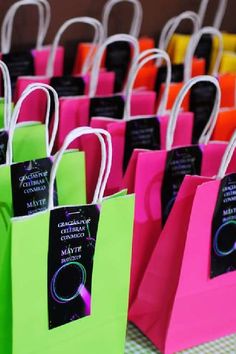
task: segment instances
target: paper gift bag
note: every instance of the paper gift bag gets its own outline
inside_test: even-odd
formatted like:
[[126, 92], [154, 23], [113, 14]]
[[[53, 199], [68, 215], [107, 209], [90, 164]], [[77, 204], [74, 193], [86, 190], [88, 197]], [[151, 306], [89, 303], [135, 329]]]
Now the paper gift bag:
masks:
[[[137, 41], [133, 36], [122, 34], [124, 35], [115, 35], [108, 38], [98, 50], [95, 57], [91, 75], [89, 94], [79, 98], [62, 98], [60, 102], [61, 114], [57, 143], [57, 147], [60, 147], [67, 133], [73, 129], [80, 126], [88, 126], [90, 122], [91, 117], [96, 116], [104, 116], [121, 118], [123, 116], [124, 100], [122, 94], [97, 96], [96, 94], [98, 85], [99, 72], [104, 52], [106, 48], [110, 43], [119, 42], [121, 41], [130, 43], [134, 48], [134, 59], [138, 54], [139, 50]], [[68, 123], [68, 116], [70, 117], [70, 121]]]
[[[215, 166], [222, 156], [222, 152], [221, 143], [219, 148], [207, 148], [202, 150], [198, 145], [184, 145], [173, 148], [173, 142], [175, 133], [177, 118], [180, 118], [179, 112], [184, 93], [189, 89], [197, 82], [209, 80], [215, 84], [217, 88], [217, 94], [215, 104], [209, 121], [200, 139], [200, 143], [206, 144], [209, 142], [218, 114], [220, 102], [220, 89], [217, 79], [207, 76], [195, 78], [190, 80], [185, 86], [177, 99], [172, 111], [167, 128], [165, 149], [157, 151], [152, 151], [140, 152], [133, 163], [134, 172], [129, 171], [130, 178], [134, 178], [127, 184], [127, 177], [124, 178], [125, 186], [134, 187], [133, 191], [136, 195], [132, 266], [131, 273], [130, 304], [132, 305], [138, 290], [142, 277], [147, 266], [151, 255], [160, 234], [167, 220], [173, 205], [180, 186], [185, 174], [199, 174], [211, 176], [215, 173]], [[191, 115], [185, 120], [191, 119]], [[216, 156], [219, 156], [218, 161]]]
[[[59, 122], [59, 105], [58, 96], [55, 90], [47, 84], [32, 84], [23, 92], [14, 109], [8, 134], [9, 135], [8, 142], [12, 147], [11, 141], [13, 138], [13, 150], [14, 162], [21, 162], [33, 159], [44, 157], [51, 154], [54, 144]], [[47, 95], [47, 108], [43, 115], [45, 120], [45, 124], [34, 122], [33, 116], [30, 122], [17, 123], [21, 108], [28, 96], [29, 96], [36, 91], [40, 91]], [[51, 125], [51, 133], [49, 133], [49, 127], [51, 104], [51, 98], [53, 97], [54, 101], [55, 113], [53, 121]], [[51, 97], [49, 93], [51, 91], [53, 95]], [[25, 140], [30, 143], [25, 144]]]
[[[67, 73], [64, 74], [64, 48], [59, 46], [59, 44], [61, 37], [68, 28], [73, 25], [83, 23], [90, 25], [95, 30], [94, 43], [100, 43], [103, 39], [103, 31], [101, 23], [95, 19], [88, 17], [77, 17], [79, 18], [74, 18], [67, 21], [61, 26], [56, 34], [52, 44], [46, 70], [45, 76], [21, 77], [17, 80], [15, 98], [17, 99], [22, 92], [30, 83], [39, 82], [47, 83], [54, 87], [60, 96], [77, 96], [82, 95], [88, 92], [90, 79], [89, 70], [91, 63], [93, 51], [92, 48], [89, 54], [87, 60], [84, 64], [82, 76], [73, 76]], [[40, 120], [41, 115], [39, 110], [44, 108], [46, 104], [44, 96], [36, 94], [28, 99], [28, 103], [24, 105], [24, 111], [20, 117], [20, 121], [30, 119], [30, 115], [33, 111], [36, 120]], [[112, 73], [100, 72], [99, 74], [98, 89], [98, 93], [109, 94], [113, 92], [114, 78]], [[60, 53], [62, 59], [58, 60], [58, 52]]]
[[[168, 118], [166, 111], [170, 85], [171, 75], [171, 64], [167, 53], [157, 49], [153, 49], [142, 53], [139, 58], [140, 60], [139, 64], [132, 69], [130, 73], [129, 90], [127, 97], [123, 120], [116, 120], [97, 118], [92, 119], [91, 126], [96, 127], [100, 126], [108, 130], [111, 134], [114, 154], [116, 158], [113, 162], [110, 177], [108, 181], [106, 192], [108, 194], [116, 192], [120, 189], [125, 172], [134, 148], [157, 150], [161, 148], [165, 143], [166, 132], [167, 128]], [[166, 78], [165, 91], [158, 109], [155, 115], [137, 115], [133, 116], [130, 108], [132, 87], [139, 72], [148, 62], [160, 58], [165, 60], [168, 69]], [[192, 127], [192, 114], [183, 116], [179, 118], [174, 144], [180, 144], [191, 143]], [[152, 54], [146, 57], [147, 53]], [[93, 160], [97, 160], [96, 155]]]
[[225, 141], [229, 141], [231, 138], [236, 128], [236, 109], [225, 109], [220, 112], [217, 121], [212, 137], [212, 140]]
[[[235, 332], [235, 312], [232, 308], [235, 276], [235, 266], [233, 242], [235, 225], [233, 212], [234, 200], [233, 194], [235, 175], [235, 156], [234, 152], [236, 135], [234, 135], [225, 152], [216, 180], [186, 175], [167, 223], [156, 246], [145, 274], [136, 300], [139, 304], [139, 310], [134, 316], [134, 321], [163, 353], [173, 353]], [[231, 174], [225, 176], [227, 168]], [[190, 275], [194, 273], [194, 279]], [[171, 242], [168, 240], [171, 235]]]
[[[15, 85], [19, 76], [44, 75], [49, 54], [50, 48], [48, 47], [43, 47], [43, 42], [47, 32], [50, 21], [50, 4], [45, 0], [38, 1], [32, 0], [22, 0], [13, 4], [9, 9], [3, 21], [1, 32], [2, 37], [1, 58], [7, 65], [10, 72], [13, 90], [15, 91]], [[13, 28], [14, 18], [18, 9], [21, 7], [28, 5], [37, 5], [39, 12], [39, 24], [37, 40], [35, 49], [28, 51], [24, 50], [16, 53], [11, 52], [11, 40]], [[60, 56], [60, 53], [56, 54]]]
[[[47, 352], [54, 353], [60, 353], [73, 351], [76, 345], [78, 352], [91, 354], [100, 352], [123, 353], [125, 340], [129, 275], [129, 268], [131, 252], [131, 241], [133, 218], [133, 196], [122, 196], [102, 200], [102, 195], [109, 170], [109, 162], [103, 180], [92, 204], [88, 205], [69, 204], [58, 208], [53, 206], [53, 188], [54, 176], [64, 150], [82, 132], [75, 131], [69, 135], [53, 166], [50, 181], [49, 210], [26, 218], [14, 219], [9, 236], [12, 244], [11, 250], [12, 308], [14, 320], [14, 325], [9, 317], [9, 335], [11, 335], [9, 353], [18, 354], [33, 351], [37, 353]], [[23, 265], [18, 256], [19, 244], [15, 243], [20, 238], [27, 255], [24, 259], [28, 265], [29, 257], [33, 257], [33, 268]], [[27, 250], [28, 236], [37, 235], [40, 226], [40, 237], [36, 237], [33, 248], [36, 252]], [[19, 283], [19, 271], [22, 265], [25, 269], [24, 278], [27, 282], [27, 294], [21, 293], [26, 291], [25, 285]], [[68, 277], [65, 286], [60, 287], [58, 282], [64, 276]], [[70, 222], [76, 225], [74, 233], [66, 227]], [[32, 310], [34, 315], [36, 326], [32, 326], [31, 318]], [[34, 282], [29, 281], [34, 273]], [[25, 311], [24, 316], [20, 315], [21, 310]], [[69, 250], [73, 247], [73, 255]], [[31, 268], [32, 272], [28, 272], [27, 268]], [[122, 255], [122, 264], [119, 262]], [[109, 238], [104, 236], [109, 233]]]

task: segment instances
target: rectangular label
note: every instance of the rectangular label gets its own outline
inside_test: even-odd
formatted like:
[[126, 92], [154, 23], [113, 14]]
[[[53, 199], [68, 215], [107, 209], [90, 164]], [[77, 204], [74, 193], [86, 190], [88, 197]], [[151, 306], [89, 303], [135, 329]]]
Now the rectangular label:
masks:
[[91, 299], [93, 263], [100, 212], [98, 206], [93, 205], [78, 207], [71, 207], [55, 209], [51, 211], [50, 222], [48, 259], [48, 310], [49, 330], [87, 316], [91, 315]]
[[150, 118], [132, 119], [126, 123], [125, 147], [124, 153], [123, 168], [123, 172], [125, 172], [132, 154], [133, 150], [138, 148], [141, 149], [157, 150], [160, 149], [160, 125], [159, 121], [155, 116]]
[[5, 131], [0, 131], [0, 165], [5, 164], [6, 162], [6, 156], [8, 140], [8, 133]]
[[112, 71], [115, 72], [116, 77], [115, 78], [115, 85], [114, 92], [121, 92], [128, 73], [128, 71], [131, 59], [131, 50], [130, 45], [128, 42], [120, 41], [119, 42], [115, 42], [108, 45], [106, 53], [105, 67], [106, 67], [108, 71]]
[[95, 117], [106, 117], [111, 118], [122, 119], [123, 118], [124, 110], [124, 100], [122, 96], [118, 96], [105, 97], [101, 97], [91, 98], [90, 105], [90, 118]]
[[196, 84], [191, 88], [190, 97], [190, 109], [194, 114], [194, 122], [192, 142], [197, 143], [205, 127], [208, 122], [215, 102], [216, 92], [216, 88], [214, 84], [210, 82], [200, 82]]
[[185, 175], [200, 175], [201, 171], [202, 156], [202, 152], [199, 146], [189, 146], [191, 147], [186, 147], [174, 149], [168, 152], [167, 157], [165, 171], [162, 184], [161, 198], [162, 210], [162, 225], [164, 226], [171, 210], [173, 206], [179, 190]]
[[59, 97], [78, 96], [83, 95], [85, 91], [85, 84], [83, 78], [79, 77], [65, 76], [61, 77], [55, 77], [51, 78], [50, 83], [50, 84], [57, 92]]
[[30, 51], [26, 52], [12, 53], [2, 55], [2, 59], [8, 67], [11, 79], [12, 86], [12, 90], [14, 91], [16, 82], [18, 77], [21, 76], [31, 76], [35, 74], [34, 69], [34, 60], [32, 55]]
[[218, 196], [213, 218], [212, 225], [211, 261], [211, 278], [213, 278], [232, 271], [236, 271], [236, 174], [231, 174], [222, 179], [219, 189]]
[[[49, 180], [52, 166], [51, 158], [45, 158], [11, 165], [11, 178], [12, 190], [13, 210], [14, 217], [29, 215], [48, 209]], [[57, 205], [57, 198], [56, 187], [55, 185], [54, 203]]]

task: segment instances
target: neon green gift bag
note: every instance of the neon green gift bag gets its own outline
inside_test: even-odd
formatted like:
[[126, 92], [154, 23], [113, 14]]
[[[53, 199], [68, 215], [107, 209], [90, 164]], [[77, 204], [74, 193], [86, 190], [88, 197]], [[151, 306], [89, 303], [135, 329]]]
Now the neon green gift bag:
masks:
[[77, 129], [69, 134], [53, 165], [50, 179], [49, 198], [49, 210], [28, 217], [12, 219], [11, 229], [9, 233], [11, 241], [12, 307], [12, 318], [6, 323], [6, 327], [12, 335], [10, 342], [13, 346], [4, 348], [3, 354], [62, 354], [66, 353], [89, 354], [123, 354], [126, 331], [130, 266], [134, 205], [134, 196], [118, 196], [102, 199], [111, 164], [111, 141], [107, 135], [109, 150], [105, 172], [101, 168], [98, 182], [92, 205], [79, 205], [59, 207], [53, 207], [53, 188], [55, 174], [62, 155], [68, 145], [81, 134], [81, 130]]

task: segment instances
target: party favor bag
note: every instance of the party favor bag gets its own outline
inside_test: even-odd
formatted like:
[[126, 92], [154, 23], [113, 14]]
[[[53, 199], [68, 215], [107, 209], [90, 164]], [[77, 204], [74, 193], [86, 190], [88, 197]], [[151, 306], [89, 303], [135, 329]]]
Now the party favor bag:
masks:
[[232, 139], [224, 154], [216, 180], [192, 176], [186, 176], [183, 182], [171, 213], [154, 251], [140, 287], [139, 293], [136, 300], [139, 304], [139, 310], [131, 314], [132, 319], [163, 353], [173, 353], [235, 332], [235, 319], [236, 315], [233, 307], [235, 282], [234, 233], [235, 229], [234, 202], [234, 189], [235, 173], [224, 176], [232, 158], [230, 170], [235, 172], [235, 153], [232, 159], [235, 146], [236, 134]]
[[[81, 130], [71, 133], [67, 138], [53, 165], [50, 179], [49, 210], [30, 217], [13, 219], [9, 236], [12, 245], [11, 250], [12, 300], [13, 322], [9, 318], [8, 333], [13, 337], [9, 342], [9, 353], [17, 354], [34, 351], [36, 353], [48, 352], [58, 354], [73, 351], [76, 345], [77, 352], [90, 354], [94, 353], [123, 353], [124, 349], [127, 315], [127, 307], [133, 214], [133, 196], [120, 196], [103, 200], [102, 197], [111, 162], [109, 157], [106, 173], [102, 175], [92, 205], [67, 205], [58, 208], [53, 206], [53, 187], [55, 174], [62, 155], [64, 151], [71, 141], [81, 135]], [[35, 236], [33, 249], [26, 248], [33, 235]], [[24, 270], [24, 280], [20, 285], [19, 276], [22, 270], [22, 266]], [[24, 249], [26, 253], [24, 257], [20, 257], [19, 247]], [[34, 313], [34, 327], [31, 320], [32, 313]], [[32, 263], [32, 267], [27, 267], [28, 262]], [[30, 282], [33, 275], [34, 281]]]
[[[130, 77], [124, 114], [123, 120], [116, 120], [96, 118], [91, 120], [91, 126], [96, 127], [100, 125], [109, 131], [112, 137], [112, 144], [115, 158], [113, 162], [110, 177], [108, 181], [106, 192], [108, 194], [116, 192], [121, 188], [122, 181], [132, 153], [135, 148], [143, 149], [158, 150], [165, 144], [165, 140], [168, 121], [168, 117], [166, 112], [171, 78], [171, 65], [169, 57], [166, 52], [156, 49], [141, 52], [139, 64], [134, 66], [130, 73]], [[166, 78], [165, 89], [161, 102], [155, 115], [131, 115], [131, 95], [133, 86], [140, 69], [149, 62], [155, 59], [161, 59], [165, 60], [168, 69]], [[183, 114], [178, 121], [174, 144], [179, 145], [191, 143], [192, 125], [193, 124], [192, 115], [188, 115]]]
[[[180, 117], [179, 112], [185, 92], [191, 88], [195, 83], [209, 80], [214, 83], [217, 88], [217, 94], [215, 103], [210, 120], [200, 138], [200, 144], [206, 144], [209, 142], [218, 114], [220, 102], [220, 89], [217, 79], [207, 76], [201, 76], [190, 80], [181, 91], [172, 110], [168, 123], [165, 149], [157, 151], [140, 151], [133, 163], [131, 158], [131, 160], [134, 171], [127, 170], [128, 175], [124, 178], [124, 186], [133, 187], [136, 196], [135, 211], [134, 237], [133, 242], [133, 253], [131, 273], [130, 304], [132, 305], [138, 290], [142, 277], [147, 266], [151, 255], [172, 208], [181, 184], [184, 178], [185, 174], [196, 174], [206, 176], [213, 176], [219, 166], [224, 147], [222, 144], [204, 145], [185, 145], [173, 148], [173, 143], [175, 132], [177, 119]], [[128, 176], [133, 179], [130, 182]]]
[[[50, 48], [42, 45], [50, 23], [50, 6], [47, 0], [21, 0], [14, 3], [9, 9], [4, 18], [1, 31], [2, 42], [1, 45], [1, 58], [7, 65], [10, 72], [13, 92], [15, 91], [17, 79], [20, 76], [41, 75], [45, 74], [46, 67], [50, 50]], [[14, 18], [18, 9], [21, 7], [27, 5], [36, 5], [39, 12], [39, 24], [37, 40], [35, 49], [26, 51], [12, 52], [11, 49], [11, 41], [13, 28]], [[16, 101], [20, 95], [16, 95], [15, 99]], [[60, 52], [55, 55], [60, 57]]]

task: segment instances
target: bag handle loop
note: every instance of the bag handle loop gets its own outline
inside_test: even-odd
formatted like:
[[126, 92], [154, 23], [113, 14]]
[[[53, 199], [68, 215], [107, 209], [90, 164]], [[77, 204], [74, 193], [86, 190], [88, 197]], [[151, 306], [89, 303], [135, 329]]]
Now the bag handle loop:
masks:
[[9, 71], [7, 65], [2, 61], [0, 61], [0, 69], [2, 73], [4, 86], [4, 128], [7, 129], [8, 129], [10, 124], [11, 118], [12, 100], [11, 83]]
[[[103, 198], [105, 189], [110, 172], [111, 168], [112, 160], [112, 147], [111, 138], [110, 134], [106, 131], [102, 129], [95, 129], [88, 127], [84, 127], [80, 128], [77, 128], [70, 132], [65, 139], [63, 144], [61, 148], [58, 152], [55, 158], [52, 168], [50, 177], [49, 192], [49, 201], [48, 205], [50, 210], [53, 209], [54, 204], [53, 201], [53, 196], [54, 184], [58, 167], [62, 158], [62, 157], [66, 150], [73, 141], [84, 135], [95, 134], [98, 138], [100, 142], [101, 146], [102, 156], [101, 161], [101, 165], [98, 180], [95, 190], [94, 197], [92, 203], [93, 204], [101, 203]], [[105, 137], [107, 144], [107, 151], [106, 148], [105, 142], [103, 137]]]
[[[52, 151], [56, 137], [59, 121], [59, 100], [58, 95], [54, 88], [49, 85], [41, 83], [35, 83], [29, 85], [23, 92], [16, 104], [12, 115], [11, 122], [9, 130], [9, 136], [7, 150], [6, 163], [11, 164], [13, 160], [13, 153], [12, 149], [13, 139], [14, 133], [19, 115], [22, 105], [26, 98], [34, 92], [39, 90], [44, 92], [47, 97], [47, 106], [45, 122], [46, 129], [45, 129], [47, 148], [47, 156], [50, 156], [52, 153]], [[50, 118], [51, 98], [49, 92], [53, 94], [55, 110], [53, 127], [50, 142], [49, 139], [49, 130]], [[24, 125], [28, 124], [28, 121], [21, 124]]]
[[186, 82], [191, 79], [192, 63], [193, 57], [201, 38], [205, 34], [216, 36], [218, 40], [219, 44], [218, 52], [216, 57], [212, 75], [215, 76], [218, 74], [224, 47], [223, 42], [223, 37], [220, 31], [213, 27], [204, 27], [200, 29], [200, 31], [193, 35], [190, 40], [187, 50], [185, 58], [184, 67], [185, 68], [184, 73], [184, 82]]
[[86, 74], [90, 66], [93, 55], [96, 48], [97, 47], [99, 47], [102, 43], [104, 38], [104, 34], [102, 25], [99, 21], [94, 18], [90, 17], [78, 17], [70, 19], [63, 23], [57, 32], [53, 42], [52, 45], [46, 71], [46, 75], [50, 77], [54, 76], [53, 75], [55, 58], [56, 56], [56, 50], [59, 45], [62, 36], [67, 29], [72, 25], [82, 23], [87, 24], [93, 27], [95, 31], [95, 32], [92, 44], [89, 52], [85, 62], [82, 69], [82, 75]]
[[[213, 27], [219, 30], [221, 26], [228, 4], [228, 0], [219, 0], [219, 2], [218, 6], [214, 20]], [[199, 10], [198, 13], [200, 20], [200, 26], [202, 27], [207, 8], [209, 4], [209, 0], [202, 0], [200, 4]]]
[[219, 179], [221, 179], [225, 177], [226, 173], [232, 158], [235, 151], [236, 143], [236, 130], [235, 130], [227, 146], [221, 162], [221, 164], [216, 178]]
[[188, 91], [196, 84], [200, 82], [210, 82], [215, 85], [216, 89], [216, 96], [213, 108], [208, 122], [199, 140], [199, 144], [207, 144], [209, 141], [213, 132], [217, 119], [220, 108], [221, 96], [221, 91], [219, 83], [217, 79], [211, 76], [207, 75], [204, 75], [195, 77], [190, 80], [183, 86], [178, 95], [173, 106], [169, 119], [167, 130], [166, 145], [166, 150], [170, 151], [172, 149], [177, 120], [179, 115], [182, 103]]
[[108, 25], [111, 12], [114, 6], [118, 4], [123, 2], [127, 2], [132, 4], [134, 8], [134, 12], [133, 19], [131, 25], [130, 33], [129, 34], [137, 38], [139, 36], [141, 28], [143, 16], [143, 10], [140, 1], [136, 0], [110, 0], [108, 1], [107, 1], [103, 9], [102, 19], [102, 23], [103, 25], [105, 38], [109, 37], [108, 36]]
[[[160, 38], [159, 44], [159, 48], [163, 50], [167, 50], [169, 44], [172, 37], [181, 23], [185, 20], [189, 20], [192, 22], [193, 26], [193, 34], [194, 34], [199, 31], [200, 27], [200, 23], [198, 15], [194, 12], [192, 11], [185, 11], [179, 15], [169, 20], [164, 27]], [[157, 64], [158, 66], [158, 61]]]
[[36, 49], [41, 49], [42, 45], [48, 29], [50, 18], [48, 13], [45, 18], [44, 12], [46, 8], [48, 9], [48, 5], [46, 5], [46, 1], [40, 0], [41, 1], [33, 0], [20, 0], [12, 5], [8, 10], [4, 18], [1, 29], [1, 51], [3, 54], [7, 54], [10, 52], [11, 44], [11, 40], [13, 29], [13, 24], [16, 13], [19, 8], [26, 5], [34, 5], [38, 7], [39, 17], [39, 22], [37, 38], [36, 43]]
[[171, 82], [171, 64], [169, 56], [165, 51], [158, 49], [150, 49], [141, 53], [136, 60], [131, 68], [128, 80], [126, 92], [126, 100], [123, 119], [125, 120], [129, 120], [131, 116], [131, 100], [133, 88], [136, 78], [140, 70], [144, 65], [150, 61], [158, 59], [165, 60], [167, 68], [167, 72], [165, 84], [165, 89], [159, 106], [156, 115], [160, 116], [164, 115], [167, 110], [167, 106], [170, 86]]
[[99, 76], [99, 72], [101, 65], [104, 53], [106, 49], [109, 44], [121, 41], [129, 43], [133, 48], [133, 58], [132, 62], [135, 62], [134, 61], [139, 54], [139, 46], [138, 42], [136, 38], [130, 35], [124, 34], [118, 34], [110, 37], [106, 39], [102, 45], [99, 48], [95, 55], [94, 60], [93, 67], [92, 67], [90, 84], [89, 93], [89, 97], [94, 97], [96, 93], [98, 82]]

